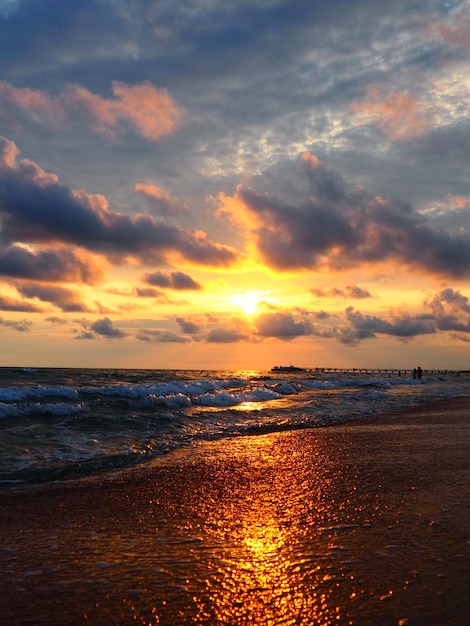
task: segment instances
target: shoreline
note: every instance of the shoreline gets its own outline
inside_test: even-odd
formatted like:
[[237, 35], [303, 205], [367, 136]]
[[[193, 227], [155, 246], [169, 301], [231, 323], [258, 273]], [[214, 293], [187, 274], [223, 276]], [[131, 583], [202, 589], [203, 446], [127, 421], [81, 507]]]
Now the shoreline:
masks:
[[3, 575], [0, 584], [0, 609], [4, 624], [242, 624], [311, 623], [369, 625], [447, 625], [465, 622], [470, 609], [470, 395], [410, 407], [393, 413], [363, 418], [341, 425], [245, 437], [200, 445], [198, 449], [170, 455], [166, 460], [120, 472], [117, 476], [42, 485], [25, 490], [0, 492], [0, 556]]

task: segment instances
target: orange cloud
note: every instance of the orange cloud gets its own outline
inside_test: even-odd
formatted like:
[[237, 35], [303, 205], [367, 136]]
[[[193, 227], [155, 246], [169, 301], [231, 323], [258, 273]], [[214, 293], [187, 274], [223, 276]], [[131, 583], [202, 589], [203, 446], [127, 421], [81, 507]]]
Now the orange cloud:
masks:
[[243, 188], [242, 184], [237, 184], [235, 195], [231, 196], [221, 191], [216, 197], [217, 209], [216, 214], [221, 217], [227, 217], [233, 225], [239, 226], [242, 230], [251, 230], [255, 224], [252, 223], [256, 219], [247, 208], [246, 204], [242, 198], [241, 200], [239, 193]]
[[303, 163], [307, 164], [314, 169], [318, 168], [320, 164], [320, 161], [316, 155], [310, 153], [310, 152], [307, 151], [302, 154], [301, 159]]
[[13, 141], [3, 138], [3, 141], [0, 140], [0, 168], [4, 167], [13, 169], [16, 164], [16, 160], [19, 153], [19, 149]]
[[131, 87], [122, 82], [113, 82], [113, 94], [119, 98], [120, 102], [116, 104], [118, 116], [122, 116], [132, 121], [147, 139], [157, 140], [160, 136], [171, 134], [182, 117], [182, 111], [164, 89], [156, 89], [149, 81]]
[[405, 139], [419, 136], [423, 134], [432, 121], [428, 112], [424, 112], [419, 106], [419, 102], [404, 94], [390, 93], [384, 98], [377, 87], [370, 85], [367, 89], [367, 99], [362, 102], [353, 101], [351, 106], [359, 118], [376, 123], [386, 136], [392, 139]]
[[0, 80], [0, 116], [17, 125], [27, 121], [56, 128], [65, 123], [82, 123], [90, 125], [96, 132], [112, 134], [123, 124], [132, 126], [145, 138], [152, 141], [174, 132], [183, 119], [183, 111], [169, 95], [166, 89], [158, 89], [147, 81], [132, 86], [115, 80], [112, 84], [112, 92], [116, 99], [107, 99], [93, 93], [79, 85], [68, 85], [62, 93], [51, 95], [45, 91], [14, 87], [6, 82]]
[[135, 190], [140, 193], [152, 200], [161, 201], [170, 201], [171, 197], [170, 193], [165, 189], [156, 185], [149, 183], [137, 183], [135, 186]]
[[467, 208], [468, 204], [467, 198], [464, 196], [454, 195], [450, 195], [449, 193], [448, 198], [449, 202], [455, 205], [458, 209], [463, 209]]

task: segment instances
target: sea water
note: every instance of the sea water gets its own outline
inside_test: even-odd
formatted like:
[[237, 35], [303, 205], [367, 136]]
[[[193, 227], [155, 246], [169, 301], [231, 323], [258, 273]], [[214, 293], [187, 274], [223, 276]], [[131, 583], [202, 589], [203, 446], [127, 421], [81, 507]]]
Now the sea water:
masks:
[[292, 372], [92, 369], [0, 368], [0, 488], [14, 488], [51, 481], [82, 478], [102, 472], [112, 472], [165, 456], [177, 449], [194, 447], [203, 442], [304, 428], [331, 426], [369, 415], [380, 419], [380, 414], [428, 400], [434, 400], [470, 393], [470, 374], [463, 372], [445, 372], [438, 374], [426, 374], [419, 380], [402, 373], [296, 371]]

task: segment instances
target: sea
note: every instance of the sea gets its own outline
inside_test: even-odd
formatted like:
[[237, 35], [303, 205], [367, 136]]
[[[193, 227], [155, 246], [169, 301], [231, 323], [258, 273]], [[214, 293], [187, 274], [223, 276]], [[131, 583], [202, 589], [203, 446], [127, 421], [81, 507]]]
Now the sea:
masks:
[[470, 393], [470, 371], [424, 372], [423, 378], [417, 380], [408, 372], [306, 370], [302, 371], [204, 371], [188, 370], [21, 368], [0, 368], [0, 489], [19, 489], [49, 482], [89, 478], [105, 472], [112, 473], [167, 457], [175, 451], [184, 449], [189, 452], [202, 443], [304, 428], [318, 428], [351, 422], [365, 416], [374, 416], [379, 421], [381, 414], [427, 401], [449, 398]]

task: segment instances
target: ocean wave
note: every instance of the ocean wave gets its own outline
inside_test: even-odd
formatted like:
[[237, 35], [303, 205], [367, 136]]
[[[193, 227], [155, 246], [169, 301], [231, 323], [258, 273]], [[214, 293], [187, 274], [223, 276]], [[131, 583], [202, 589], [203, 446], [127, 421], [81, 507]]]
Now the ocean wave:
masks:
[[172, 450], [206, 441], [338, 424], [363, 416], [398, 408], [426, 399], [437, 399], [470, 390], [470, 377], [412, 379], [408, 377], [353, 376], [336, 374], [312, 376], [300, 372], [285, 378], [268, 374], [240, 376], [222, 372], [170, 372], [95, 370], [62, 371], [58, 370], [21, 371], [20, 384], [18, 370], [4, 369], [0, 374], [0, 478], [6, 484], [30, 483], [53, 480], [128, 467], [168, 453]]
[[32, 400], [39, 401], [52, 398], [74, 400], [78, 400], [80, 396], [79, 391], [70, 387], [39, 386], [35, 387], [28, 387], [18, 387], [0, 388], [0, 402], [9, 403], [27, 402]]
[[194, 404], [199, 406], [216, 407], [223, 407], [234, 406], [249, 402], [264, 402], [281, 398], [282, 394], [266, 388], [260, 388], [242, 392], [221, 392], [204, 394], [193, 399]]
[[65, 417], [79, 414], [88, 411], [89, 407], [84, 403], [72, 403], [56, 402], [52, 403], [44, 402], [40, 403], [36, 402], [29, 402], [25, 404], [13, 404], [0, 402], [0, 418], [23, 417], [27, 417], [43, 415], [52, 415], [60, 417]]

